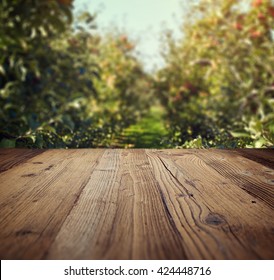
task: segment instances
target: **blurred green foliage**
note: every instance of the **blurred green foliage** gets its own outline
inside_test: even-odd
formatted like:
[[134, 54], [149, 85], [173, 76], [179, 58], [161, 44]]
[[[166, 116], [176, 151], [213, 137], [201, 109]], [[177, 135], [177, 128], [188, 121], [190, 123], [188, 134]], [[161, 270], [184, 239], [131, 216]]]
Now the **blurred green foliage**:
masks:
[[158, 72], [155, 82], [155, 91], [166, 108], [172, 146], [190, 147], [270, 147], [274, 145], [274, 73], [273, 69], [274, 61], [274, 7], [270, 0], [241, 1], [231, 0], [201, 0], [192, 7], [183, 27], [183, 38], [179, 41], [174, 40], [171, 32], [167, 32], [166, 37], [168, 48], [165, 54], [167, 66]]
[[133, 124], [126, 128], [124, 130], [115, 140], [112, 144], [113, 147], [118, 148], [167, 148], [169, 147], [167, 138], [168, 134], [165, 126], [164, 117], [165, 109], [157, 103], [150, 107], [150, 111], [139, 121], [137, 123]]
[[0, 6], [0, 147], [30, 147], [45, 148], [90, 147], [107, 146], [113, 137], [125, 127], [137, 120], [148, 107], [149, 92], [142, 96], [141, 92], [148, 87], [150, 82], [141, 65], [132, 54], [135, 45], [124, 35], [117, 34], [103, 38], [91, 32], [94, 25], [94, 16], [84, 12], [73, 26], [72, 9], [73, 1], [65, 0], [18, 0], [8, 1], [2, 0]]
[[[209, 147], [272, 147], [274, 143], [274, 8], [270, 0], [239, 1], [233, 0], [199, 0], [191, 9], [182, 27], [183, 35], [181, 40], [174, 40], [170, 31], [166, 33], [167, 50], [165, 54], [166, 66], [157, 72], [154, 79], [143, 71], [142, 65], [134, 55], [135, 43], [130, 40], [127, 35], [117, 32], [101, 35], [94, 31], [95, 16], [85, 12], [75, 19], [72, 15], [73, 0], [2, 0], [0, 7], [0, 147], [68, 148], [87, 147], [111, 147], [127, 127], [142, 128], [136, 141], [138, 147], [158, 142], [155, 146], [174, 147], [196, 148]], [[161, 119], [148, 114], [151, 104], [156, 104], [159, 98], [165, 110], [165, 114], [160, 114], [163, 124], [167, 121], [168, 140], [160, 123]], [[132, 126], [147, 113], [147, 117], [136, 126]], [[164, 141], [152, 139], [154, 134], [156, 138], [165, 137]], [[153, 86], [154, 95], [150, 92]]]

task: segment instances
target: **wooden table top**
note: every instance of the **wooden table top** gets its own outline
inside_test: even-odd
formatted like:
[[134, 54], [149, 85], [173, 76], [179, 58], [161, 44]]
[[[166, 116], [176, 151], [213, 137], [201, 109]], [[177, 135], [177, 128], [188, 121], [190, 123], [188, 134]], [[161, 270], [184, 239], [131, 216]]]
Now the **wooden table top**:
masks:
[[0, 149], [0, 259], [171, 259], [274, 259], [274, 150], [137, 150], [99, 149], [54, 150]]

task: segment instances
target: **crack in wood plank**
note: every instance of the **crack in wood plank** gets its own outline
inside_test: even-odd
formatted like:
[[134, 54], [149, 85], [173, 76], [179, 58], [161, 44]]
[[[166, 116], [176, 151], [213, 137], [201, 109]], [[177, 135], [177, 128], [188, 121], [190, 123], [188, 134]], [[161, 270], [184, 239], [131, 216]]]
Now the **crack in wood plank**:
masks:
[[95, 149], [30, 151], [30, 150], [2, 149], [0, 161], [0, 259], [273, 259], [274, 229], [274, 190], [273, 151], [257, 150], [135, 150]]

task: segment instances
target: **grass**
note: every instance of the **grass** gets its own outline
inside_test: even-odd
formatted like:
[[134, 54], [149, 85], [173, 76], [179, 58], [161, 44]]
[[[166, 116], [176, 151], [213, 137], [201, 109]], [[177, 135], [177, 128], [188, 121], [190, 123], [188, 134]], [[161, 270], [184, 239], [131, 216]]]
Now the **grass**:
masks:
[[152, 106], [148, 114], [137, 123], [125, 129], [121, 135], [116, 140], [115, 146], [123, 148], [165, 148], [165, 143], [164, 145], [163, 140], [167, 135], [167, 131], [165, 127], [164, 114], [164, 110], [160, 105]]

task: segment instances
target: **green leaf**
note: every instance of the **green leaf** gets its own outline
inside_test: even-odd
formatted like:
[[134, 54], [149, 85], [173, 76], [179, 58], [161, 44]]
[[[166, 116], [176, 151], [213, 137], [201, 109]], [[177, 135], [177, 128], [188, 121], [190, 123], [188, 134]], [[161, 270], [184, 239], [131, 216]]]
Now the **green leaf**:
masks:
[[250, 136], [248, 133], [244, 132], [230, 132], [233, 137], [238, 138], [249, 138]]
[[262, 148], [266, 143], [267, 145], [267, 141], [263, 138], [262, 137], [260, 138], [254, 142], [254, 144], [255, 148]]

